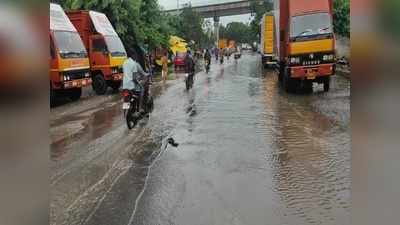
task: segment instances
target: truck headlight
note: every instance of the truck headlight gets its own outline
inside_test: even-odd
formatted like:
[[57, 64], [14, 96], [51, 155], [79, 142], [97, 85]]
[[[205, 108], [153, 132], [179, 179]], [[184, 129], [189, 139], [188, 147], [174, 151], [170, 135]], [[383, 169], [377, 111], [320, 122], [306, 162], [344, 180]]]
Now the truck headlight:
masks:
[[90, 77], [90, 73], [89, 72], [85, 72], [84, 76], [86, 77]]
[[334, 59], [334, 55], [332, 54], [327, 54], [323, 56], [323, 61], [332, 61]]
[[293, 57], [291, 58], [290, 59], [290, 63], [293, 64], [299, 64], [300, 62], [300, 57]]
[[113, 74], [115, 74], [119, 72], [118, 68], [113, 68], [112, 71]]
[[69, 81], [70, 79], [70, 78], [68, 75], [64, 75], [63, 79], [65, 80], [63, 81]]

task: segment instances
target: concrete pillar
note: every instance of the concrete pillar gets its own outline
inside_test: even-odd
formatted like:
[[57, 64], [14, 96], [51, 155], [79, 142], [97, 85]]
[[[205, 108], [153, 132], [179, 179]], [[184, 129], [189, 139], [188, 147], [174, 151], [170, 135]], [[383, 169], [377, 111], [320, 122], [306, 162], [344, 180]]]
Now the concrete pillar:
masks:
[[214, 16], [214, 28], [215, 42], [217, 47], [218, 47], [219, 33], [219, 26], [220, 18], [218, 16]]

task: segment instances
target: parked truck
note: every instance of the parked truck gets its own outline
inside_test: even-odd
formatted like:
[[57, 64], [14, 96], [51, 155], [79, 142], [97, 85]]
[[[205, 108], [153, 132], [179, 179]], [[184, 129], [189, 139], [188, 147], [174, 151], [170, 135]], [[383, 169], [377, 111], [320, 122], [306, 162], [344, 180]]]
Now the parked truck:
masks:
[[82, 87], [90, 85], [92, 81], [90, 77], [89, 68], [89, 61], [87, 52], [77, 31], [68, 18], [60, 5], [51, 3], [50, 6], [50, 27], [49, 31], [50, 47], [49, 69], [50, 91], [50, 103], [54, 102], [56, 96], [66, 96], [74, 100], [81, 98]]
[[323, 83], [325, 92], [330, 90], [330, 77], [335, 74], [335, 39], [332, 20], [333, 0], [274, 0], [275, 25], [277, 44], [279, 67], [279, 79], [287, 92], [293, 92], [297, 90], [312, 90], [312, 82]]
[[108, 19], [105, 14], [94, 11], [79, 10], [75, 11], [71, 11], [67, 12], [68, 17], [77, 29], [89, 54], [90, 66], [91, 74], [93, 82], [92, 84], [94, 91], [99, 95], [106, 93], [108, 86], [115, 90], [118, 90], [122, 82], [123, 76], [122, 66], [127, 56], [124, 46], [109, 20]]
[[266, 67], [273, 66], [277, 64], [276, 46], [275, 31], [274, 14], [271, 12], [267, 12], [269, 13], [264, 14], [260, 25], [261, 36], [260, 47], [260, 52], [263, 66]]

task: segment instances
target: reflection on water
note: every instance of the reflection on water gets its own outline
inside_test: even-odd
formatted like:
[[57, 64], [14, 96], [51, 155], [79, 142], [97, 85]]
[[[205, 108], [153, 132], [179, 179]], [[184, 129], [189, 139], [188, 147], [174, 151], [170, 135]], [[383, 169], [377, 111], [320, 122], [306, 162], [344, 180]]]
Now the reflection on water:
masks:
[[[265, 112], [263, 116], [266, 137], [273, 137], [273, 149], [268, 158], [272, 171], [274, 190], [283, 204], [283, 210], [286, 211], [284, 219], [288, 224], [349, 224], [350, 186], [350, 139], [349, 128], [344, 132], [341, 123], [314, 111], [312, 107], [313, 103], [310, 96], [299, 96], [287, 95], [280, 90], [274, 74], [267, 74], [264, 81], [265, 89], [264, 97], [265, 105]], [[319, 100], [319, 104], [329, 104], [330, 101]]]

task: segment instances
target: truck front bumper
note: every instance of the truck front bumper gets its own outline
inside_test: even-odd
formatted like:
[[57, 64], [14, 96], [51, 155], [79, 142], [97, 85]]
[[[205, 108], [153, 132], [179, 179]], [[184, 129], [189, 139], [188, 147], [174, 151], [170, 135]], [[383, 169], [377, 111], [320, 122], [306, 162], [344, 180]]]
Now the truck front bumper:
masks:
[[303, 79], [309, 79], [311, 80], [317, 78], [315, 77], [330, 76], [335, 74], [335, 64], [331, 63], [333, 64], [323, 64], [311, 66], [306, 66], [290, 67], [290, 74], [292, 78]]
[[92, 79], [90, 78], [85, 78], [81, 79], [78, 79], [70, 81], [64, 81], [63, 84], [64, 89], [79, 88], [87, 86], [91, 84], [92, 83]]

